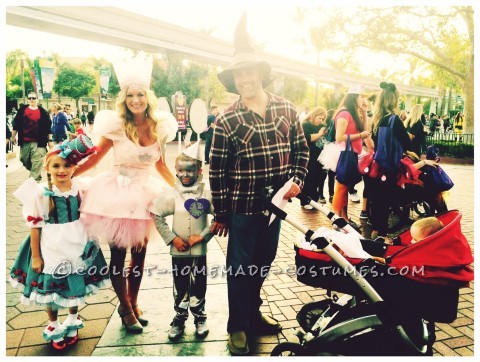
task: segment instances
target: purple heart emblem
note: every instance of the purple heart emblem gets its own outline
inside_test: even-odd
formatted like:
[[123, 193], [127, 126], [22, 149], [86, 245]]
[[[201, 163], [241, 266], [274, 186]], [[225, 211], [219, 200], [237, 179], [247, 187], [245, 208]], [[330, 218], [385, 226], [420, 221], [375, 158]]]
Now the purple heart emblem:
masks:
[[197, 200], [193, 199], [189, 199], [185, 201], [184, 205], [186, 209], [193, 217], [197, 219], [203, 214], [208, 211], [210, 207], [210, 203], [207, 199], [201, 198]]

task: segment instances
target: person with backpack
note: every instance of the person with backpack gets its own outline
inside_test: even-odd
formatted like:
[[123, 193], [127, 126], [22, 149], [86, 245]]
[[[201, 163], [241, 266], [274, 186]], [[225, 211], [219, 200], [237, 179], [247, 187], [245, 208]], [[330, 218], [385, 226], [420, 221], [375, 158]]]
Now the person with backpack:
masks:
[[[380, 86], [382, 90], [378, 96], [374, 107], [373, 128], [372, 136], [377, 157], [379, 149], [383, 148], [386, 140], [379, 137], [379, 133], [386, 134], [380, 131], [382, 127], [386, 128], [391, 126], [392, 132], [392, 141], [397, 141], [404, 151], [411, 150], [411, 141], [402, 121], [398, 116], [398, 108], [399, 92], [394, 83], [381, 82]], [[395, 195], [397, 190], [396, 181], [396, 177], [397, 171], [394, 166], [382, 163], [382, 171], [379, 175], [380, 177], [374, 179], [369, 197], [370, 201], [370, 213], [373, 231], [372, 238], [376, 236], [386, 237], [387, 233], [388, 219], [388, 209], [391, 203], [395, 200]], [[387, 157], [394, 158], [393, 154], [387, 155]], [[381, 163], [375, 158], [376, 162]], [[399, 166], [400, 160], [397, 161]]]
[[[327, 132], [325, 138], [327, 142], [335, 142], [335, 132], [333, 116], [335, 112], [335, 109], [329, 109], [327, 112], [327, 116], [325, 122], [327, 126]], [[328, 169], [327, 171], [328, 185], [329, 199], [329, 203], [333, 202], [334, 189], [335, 177], [335, 172]]]
[[[335, 128], [335, 138], [337, 143], [345, 143], [349, 135], [353, 151], [360, 155], [362, 148], [362, 140], [366, 139], [370, 137], [370, 131], [368, 131], [368, 123], [366, 114], [367, 109], [363, 107], [364, 101], [364, 90], [362, 86], [353, 86], [347, 92], [336, 111], [334, 116]], [[342, 184], [336, 177], [335, 188], [332, 205], [333, 210], [335, 214], [345, 219], [350, 225], [358, 230], [359, 226], [354, 222], [348, 218], [348, 212], [347, 208], [348, 202], [348, 190], [351, 185]]]
[[[308, 172], [304, 182], [303, 190], [303, 194], [310, 197], [314, 202], [326, 203], [326, 199], [323, 195], [324, 184], [327, 174], [323, 169], [322, 164], [317, 160], [325, 142], [325, 137], [327, 130], [325, 122], [327, 114], [326, 110], [321, 107], [314, 107], [307, 115], [302, 124], [303, 129], [306, 140], [309, 147], [309, 160], [307, 168]], [[301, 206], [308, 210], [312, 210], [314, 207], [301, 201]]]

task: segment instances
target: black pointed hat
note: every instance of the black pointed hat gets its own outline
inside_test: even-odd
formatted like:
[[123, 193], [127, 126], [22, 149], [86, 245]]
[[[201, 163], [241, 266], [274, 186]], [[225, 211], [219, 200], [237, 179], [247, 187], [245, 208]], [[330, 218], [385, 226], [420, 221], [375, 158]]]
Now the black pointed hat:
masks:
[[271, 83], [270, 75], [271, 69], [270, 65], [266, 62], [260, 59], [251, 43], [249, 36], [246, 29], [247, 22], [246, 17], [246, 13], [244, 13], [237, 26], [234, 37], [234, 52], [232, 64], [228, 67], [218, 74], [218, 78], [223, 85], [224, 85], [228, 92], [238, 94], [233, 77], [233, 70], [253, 66], [258, 66], [261, 70], [263, 77], [262, 85], [265, 87]]

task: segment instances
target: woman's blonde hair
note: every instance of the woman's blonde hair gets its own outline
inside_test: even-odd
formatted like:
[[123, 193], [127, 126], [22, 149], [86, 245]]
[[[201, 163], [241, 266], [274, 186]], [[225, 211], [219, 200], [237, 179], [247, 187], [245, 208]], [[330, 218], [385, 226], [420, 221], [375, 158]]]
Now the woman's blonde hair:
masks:
[[58, 111], [59, 111], [63, 110], [64, 106], [61, 104], [57, 102], [56, 102], [52, 104], [52, 107], [56, 109]]
[[374, 108], [373, 125], [374, 133], [378, 133], [379, 124], [385, 115], [390, 114], [398, 114], [398, 109], [399, 93], [394, 84], [390, 83], [382, 82], [380, 85], [382, 89], [378, 96], [377, 96]]
[[416, 104], [416, 105], [412, 107], [408, 116], [404, 123], [405, 128], [410, 128], [420, 119], [423, 112], [423, 106], [420, 104]]
[[305, 121], [310, 121], [308, 122], [312, 123], [316, 116], [324, 114], [326, 118], [327, 113], [326, 109], [322, 108], [324, 107], [316, 106], [318, 107], [314, 107], [308, 114], [305, 119]]
[[[129, 86], [127, 86], [118, 94], [116, 102], [116, 108], [123, 121], [122, 125], [125, 130], [127, 137], [136, 144], [138, 145], [138, 135], [137, 126], [132, 114], [129, 110], [126, 104], [126, 96], [128, 92]], [[157, 98], [154, 92], [147, 87], [141, 86], [146, 96], [147, 101], [146, 118], [148, 125], [149, 137], [157, 141], [158, 136], [156, 132], [156, 126], [159, 121], [155, 114], [157, 107]]]

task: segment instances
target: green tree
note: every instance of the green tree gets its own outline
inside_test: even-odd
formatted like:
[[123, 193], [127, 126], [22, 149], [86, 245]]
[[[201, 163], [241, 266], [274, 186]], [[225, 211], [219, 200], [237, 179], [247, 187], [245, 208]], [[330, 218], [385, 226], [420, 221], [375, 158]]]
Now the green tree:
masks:
[[16, 49], [6, 54], [6, 95], [7, 99], [21, 98], [23, 96], [21, 72], [24, 70], [25, 92], [34, 89], [32, 83], [29, 71], [33, 65], [33, 61], [29, 58], [27, 53], [20, 49]]
[[295, 77], [289, 76], [285, 76], [283, 83], [283, 87], [279, 90], [273, 90], [274, 85], [273, 84], [268, 87], [267, 90], [271, 91], [289, 100], [295, 104], [302, 103], [307, 95], [308, 85], [308, 81]]
[[[22, 78], [21, 73], [11, 78], [7, 85], [6, 96], [9, 99], [14, 99], [23, 97], [22, 90]], [[24, 79], [25, 93], [28, 94], [28, 92], [34, 90], [33, 83], [29, 71], [24, 71]]]
[[29, 70], [33, 65], [33, 61], [31, 60], [26, 52], [20, 49], [16, 49], [6, 54], [6, 79], [7, 83], [14, 77], [21, 74], [22, 61], [24, 65], [24, 69]]
[[210, 65], [206, 65], [207, 75], [201, 79], [199, 81], [202, 90], [200, 98], [206, 100], [208, 109], [222, 100], [225, 96], [226, 92], [224, 87], [218, 79], [217, 75], [219, 71], [215, 66]]
[[191, 61], [185, 61], [180, 55], [174, 54], [169, 54], [161, 58], [155, 58], [153, 66], [152, 83], [152, 87], [157, 97], [166, 97], [168, 100], [175, 92], [180, 91], [187, 96], [187, 103], [190, 104], [196, 98], [205, 97], [205, 85], [204, 80], [208, 77], [209, 71], [208, 66]]
[[90, 95], [94, 89], [96, 84], [95, 77], [90, 73], [84, 70], [75, 67], [67, 63], [65, 63], [60, 66], [56, 80], [54, 82], [53, 91], [60, 95], [74, 99], [76, 103], [76, 108], [79, 109], [79, 99]]
[[[452, 85], [449, 81], [453, 80], [460, 87], [465, 97], [465, 115], [464, 132], [473, 134], [474, 126], [474, 101], [473, 97], [474, 63], [474, 30], [473, 7], [453, 6], [455, 7], [393, 7], [371, 8], [361, 7], [336, 9], [331, 16], [312, 29], [312, 43], [316, 46], [317, 50], [326, 52], [339, 51], [349, 54], [360, 49], [366, 49], [372, 52], [417, 58], [445, 75], [437, 80], [446, 82], [442, 86], [446, 88]], [[465, 28], [463, 34], [457, 29]], [[325, 9], [319, 8], [320, 12], [324, 13]]]

